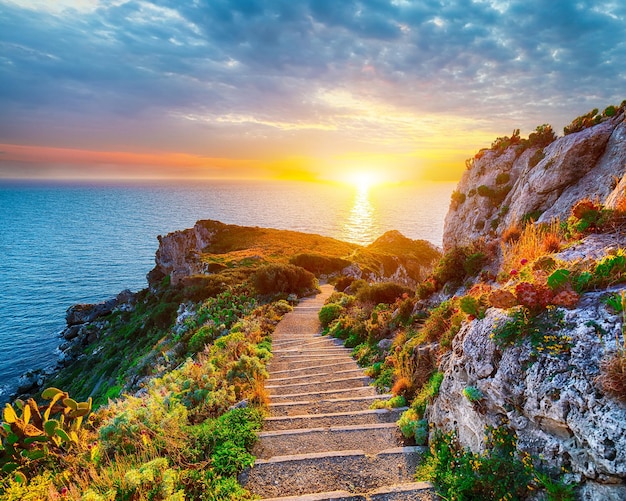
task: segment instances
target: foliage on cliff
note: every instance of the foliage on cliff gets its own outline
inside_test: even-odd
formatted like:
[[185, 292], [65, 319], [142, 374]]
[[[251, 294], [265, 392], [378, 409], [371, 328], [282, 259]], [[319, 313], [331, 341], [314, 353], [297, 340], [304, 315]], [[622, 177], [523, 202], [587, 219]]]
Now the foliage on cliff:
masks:
[[[243, 468], [251, 465], [254, 459], [249, 452], [260, 428], [267, 399], [263, 386], [267, 374], [265, 366], [271, 356], [269, 335], [280, 318], [290, 307], [283, 301], [254, 307], [244, 295], [217, 298], [223, 308], [241, 312], [226, 321], [229, 325], [217, 338], [209, 340], [195, 358], [189, 358], [180, 366], [146, 382], [144, 389], [139, 396], [125, 396], [89, 415], [82, 427], [72, 428], [69, 438], [53, 450], [49, 446], [41, 456], [31, 453], [27, 443], [19, 442], [26, 452], [21, 463], [0, 473], [0, 491], [6, 500], [39, 499], [88, 499], [92, 500], [125, 499], [177, 500], [188, 499], [252, 499], [237, 483], [236, 476]], [[212, 323], [216, 305], [209, 300], [193, 314], [186, 317], [182, 336]], [[0, 462], [15, 444], [11, 434], [1, 433]], [[35, 440], [46, 437], [56, 420], [43, 422], [42, 432], [33, 427], [27, 434]], [[13, 414], [5, 409], [3, 430], [14, 421]], [[246, 402], [245, 406], [233, 407], [236, 402]], [[64, 393], [65, 402], [74, 402]]]

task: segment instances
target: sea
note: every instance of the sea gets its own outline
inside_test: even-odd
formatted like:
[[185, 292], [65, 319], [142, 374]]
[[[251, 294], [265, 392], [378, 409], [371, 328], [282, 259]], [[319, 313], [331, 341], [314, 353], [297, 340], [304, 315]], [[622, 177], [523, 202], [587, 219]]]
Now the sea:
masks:
[[0, 401], [14, 390], [20, 375], [27, 371], [54, 365], [67, 308], [76, 303], [97, 303], [113, 297], [126, 288], [137, 292], [147, 286], [146, 275], [154, 266], [154, 256], [158, 246], [157, 236], [192, 227], [197, 220], [212, 219], [231, 224], [286, 229], [319, 234], [366, 245], [388, 230], [398, 230], [409, 238], [426, 240], [441, 247], [444, 220], [454, 183], [430, 183], [373, 187], [355, 187], [318, 183], [263, 181], [225, 181], [86, 184], [80, 183], [0, 181]]

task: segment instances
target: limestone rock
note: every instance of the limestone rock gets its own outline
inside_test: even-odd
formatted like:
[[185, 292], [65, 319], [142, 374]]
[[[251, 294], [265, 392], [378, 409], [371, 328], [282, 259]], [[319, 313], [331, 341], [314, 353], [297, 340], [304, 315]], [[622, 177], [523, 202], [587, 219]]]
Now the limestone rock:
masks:
[[[497, 425], [507, 420], [518, 435], [518, 447], [537, 457], [543, 457], [550, 466], [567, 468], [576, 482], [585, 485], [583, 500], [620, 499], [626, 474], [626, 405], [603, 393], [596, 382], [602, 358], [616, 351], [616, 336], [621, 343], [621, 325], [618, 318], [607, 310], [601, 299], [602, 293], [586, 293], [575, 310], [564, 310], [567, 335], [572, 338], [570, 351], [556, 355], [533, 355], [528, 340], [521, 345], [501, 350], [489, 337], [495, 324], [505, 321], [503, 311], [490, 307], [484, 319], [466, 323], [454, 339], [452, 352], [442, 362], [440, 368], [445, 374], [438, 397], [428, 411], [428, 419], [437, 429], [457, 430], [461, 444], [478, 452], [482, 447], [485, 425]], [[461, 393], [466, 386], [477, 387], [485, 397], [477, 404], [472, 404]]]
[[147, 276], [149, 284], [153, 286], [166, 276], [170, 275], [172, 285], [176, 285], [185, 277], [205, 271], [205, 266], [199, 258], [200, 252], [211, 243], [220, 226], [226, 226], [221, 223], [214, 221], [197, 221], [193, 228], [170, 233], [165, 236], [158, 236], [159, 247], [156, 253], [155, 260], [156, 266]]
[[[539, 221], [547, 222], [555, 218], [566, 219], [573, 205], [584, 197], [597, 198], [602, 203], [612, 207], [626, 192], [626, 126], [623, 109], [618, 115], [597, 125], [569, 135], [559, 138], [539, 152], [537, 148], [531, 148], [518, 155], [518, 146], [510, 147], [500, 155], [493, 151], [484, 152], [464, 174], [456, 190], [465, 196], [463, 203], [453, 202], [446, 217], [443, 238], [444, 250], [461, 245], [467, 245], [480, 238], [488, 240], [499, 239], [506, 228], [519, 223], [525, 215], [533, 213], [540, 214]], [[503, 199], [480, 195], [479, 189], [481, 185], [495, 191], [502, 190]], [[536, 164], [530, 160], [540, 152], [544, 157]]]

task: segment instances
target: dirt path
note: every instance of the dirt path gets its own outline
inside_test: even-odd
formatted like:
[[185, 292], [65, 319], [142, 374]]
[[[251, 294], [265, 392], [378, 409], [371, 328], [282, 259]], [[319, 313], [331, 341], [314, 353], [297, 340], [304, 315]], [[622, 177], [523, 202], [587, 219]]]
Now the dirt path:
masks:
[[347, 349], [337, 340], [322, 336], [317, 313], [333, 290], [331, 285], [322, 285], [322, 294], [302, 300], [279, 324], [273, 335], [273, 358], [269, 368], [270, 376], [266, 386], [271, 396], [270, 413], [254, 451], [257, 458], [254, 467], [240, 476], [243, 485], [264, 499], [286, 500], [432, 500], [436, 498], [429, 484], [413, 481], [414, 470], [424, 451], [424, 447], [402, 447], [396, 421], [404, 409], [384, 410], [369, 410], [372, 400], [389, 398], [391, 395], [378, 395]]

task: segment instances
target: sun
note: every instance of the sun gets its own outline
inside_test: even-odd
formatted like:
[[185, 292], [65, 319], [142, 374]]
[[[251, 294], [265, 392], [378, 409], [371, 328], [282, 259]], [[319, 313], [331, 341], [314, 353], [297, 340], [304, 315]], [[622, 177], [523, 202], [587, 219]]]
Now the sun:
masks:
[[374, 186], [380, 184], [383, 180], [381, 175], [376, 172], [370, 171], [355, 171], [346, 176], [346, 182], [356, 187], [359, 191], [366, 192], [370, 190]]

